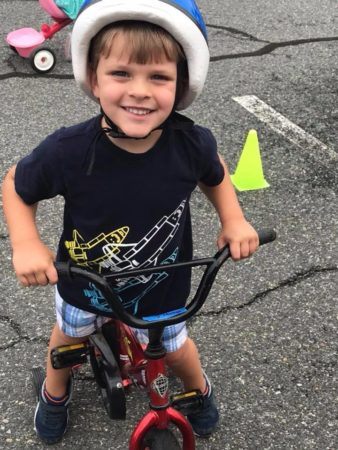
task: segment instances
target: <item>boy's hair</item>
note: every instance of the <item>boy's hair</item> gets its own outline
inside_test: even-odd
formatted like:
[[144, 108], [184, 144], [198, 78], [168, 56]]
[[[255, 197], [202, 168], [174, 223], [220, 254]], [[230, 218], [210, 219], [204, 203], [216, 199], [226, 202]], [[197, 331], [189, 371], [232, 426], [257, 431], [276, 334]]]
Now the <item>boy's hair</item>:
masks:
[[179, 102], [188, 84], [188, 71], [186, 58], [182, 48], [179, 44], [167, 31], [160, 27], [149, 22], [137, 21], [120, 21], [108, 25], [98, 32], [91, 41], [90, 45], [88, 58], [90, 71], [92, 74], [96, 72], [100, 57], [108, 58], [114, 44], [115, 39], [119, 36], [123, 35], [128, 43], [121, 53], [128, 52], [130, 56], [129, 62], [134, 62], [139, 64], [156, 63], [166, 60], [177, 63], [177, 81], [175, 105]]

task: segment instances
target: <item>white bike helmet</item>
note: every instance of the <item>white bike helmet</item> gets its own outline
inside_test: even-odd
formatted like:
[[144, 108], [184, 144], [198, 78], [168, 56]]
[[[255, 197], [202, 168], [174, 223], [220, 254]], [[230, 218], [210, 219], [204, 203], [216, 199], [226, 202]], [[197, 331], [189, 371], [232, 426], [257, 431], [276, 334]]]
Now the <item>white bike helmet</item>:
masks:
[[87, 0], [76, 20], [73, 28], [71, 45], [73, 70], [75, 79], [83, 91], [91, 98], [97, 101], [91, 92], [88, 68], [88, 55], [91, 39], [103, 28], [110, 23], [127, 20], [136, 20], [148, 22], [158, 25], [170, 33], [182, 47], [187, 59], [189, 78], [189, 83], [186, 90], [176, 107], [177, 111], [187, 108], [202, 91], [208, 70], [209, 60], [209, 54], [206, 29], [202, 16], [194, 0]]

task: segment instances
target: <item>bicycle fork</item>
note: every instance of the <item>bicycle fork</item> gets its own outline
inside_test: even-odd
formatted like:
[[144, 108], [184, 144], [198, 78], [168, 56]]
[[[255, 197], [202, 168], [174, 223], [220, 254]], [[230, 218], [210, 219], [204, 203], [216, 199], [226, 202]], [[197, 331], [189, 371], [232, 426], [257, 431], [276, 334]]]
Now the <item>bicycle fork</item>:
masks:
[[172, 422], [179, 430], [183, 439], [183, 450], [195, 450], [195, 440], [192, 428], [190, 424], [184, 416], [170, 405], [169, 392], [169, 383], [165, 363], [166, 350], [163, 346], [162, 341], [163, 328], [149, 330], [149, 343], [145, 351], [145, 355], [148, 361], [146, 372], [147, 383], [149, 391], [150, 403], [150, 410], [143, 417], [136, 426], [130, 439], [129, 450], [143, 450], [142, 441], [151, 428], [166, 429]]

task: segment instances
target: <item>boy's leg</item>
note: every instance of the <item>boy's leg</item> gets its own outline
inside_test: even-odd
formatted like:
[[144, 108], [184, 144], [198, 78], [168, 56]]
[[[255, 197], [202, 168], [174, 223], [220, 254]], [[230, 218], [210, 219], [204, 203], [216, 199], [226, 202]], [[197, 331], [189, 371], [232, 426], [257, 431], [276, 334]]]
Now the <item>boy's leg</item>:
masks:
[[215, 429], [219, 420], [219, 415], [214, 398], [213, 390], [209, 381], [202, 369], [197, 349], [193, 341], [188, 336], [183, 345], [173, 352], [167, 352], [166, 361], [168, 365], [173, 371], [182, 381], [186, 390], [199, 389], [203, 395], [203, 403], [200, 409], [194, 413], [189, 414], [187, 417], [192, 426], [194, 431], [198, 436], [205, 437], [210, 436]]
[[49, 395], [53, 397], [60, 398], [64, 397], [66, 395], [67, 387], [71, 370], [70, 368], [58, 369], [53, 369], [50, 356], [51, 350], [57, 347], [65, 345], [70, 345], [86, 341], [88, 337], [73, 337], [65, 335], [60, 329], [58, 323], [56, 323], [52, 331], [49, 344], [47, 358], [47, 367], [45, 388]]
[[179, 377], [182, 381], [186, 390], [198, 389], [203, 393], [206, 389], [206, 381], [202, 369], [197, 348], [193, 341], [189, 338], [187, 338], [182, 346], [176, 351], [167, 353], [166, 358], [167, 363], [177, 377]]
[[72, 381], [69, 368], [61, 369], [53, 369], [50, 358], [50, 353], [53, 348], [60, 346], [83, 342], [108, 319], [79, 309], [66, 303], [60, 296], [56, 289], [56, 307], [57, 323], [53, 329], [50, 340], [47, 359], [47, 374], [40, 393], [34, 420], [36, 432], [41, 439], [48, 444], [52, 444], [60, 441], [67, 429], [68, 421], [68, 407], [71, 399], [72, 385]]
[[53, 444], [60, 441], [66, 431], [68, 423], [68, 406], [71, 398], [72, 384], [70, 377], [70, 368], [58, 369], [53, 369], [50, 357], [50, 353], [53, 348], [64, 345], [68, 345], [78, 343], [86, 340], [86, 337], [74, 337], [66, 336], [60, 329], [56, 322], [52, 332], [49, 344], [47, 359], [47, 367], [46, 378], [41, 389], [38, 402], [35, 413], [34, 421], [36, 433], [46, 444]]

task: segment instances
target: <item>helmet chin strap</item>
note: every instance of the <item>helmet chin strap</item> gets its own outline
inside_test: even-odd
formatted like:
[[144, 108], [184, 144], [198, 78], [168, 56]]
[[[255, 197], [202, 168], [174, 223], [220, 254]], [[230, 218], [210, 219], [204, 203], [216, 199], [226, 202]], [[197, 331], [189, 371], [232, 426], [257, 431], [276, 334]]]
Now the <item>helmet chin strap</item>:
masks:
[[149, 132], [146, 136], [140, 137], [132, 137], [127, 135], [114, 124], [111, 120], [106, 114], [101, 107], [100, 109], [101, 113], [105, 120], [108, 126], [101, 129], [106, 133], [106, 134], [113, 138], [132, 139], [139, 140], [146, 139], [153, 131], [163, 129], [166, 122], [166, 121], [154, 129]]
[[194, 125], [194, 121], [187, 117], [178, 113], [173, 109], [172, 111], [165, 121], [157, 127], [150, 131], [146, 136], [142, 137], [133, 137], [127, 135], [116, 126], [105, 113], [101, 107], [100, 111], [106, 122], [108, 126], [103, 128], [102, 127], [102, 131], [113, 138], [120, 138], [140, 140], [145, 139], [155, 130], [161, 130], [167, 127], [177, 130], [188, 130]]
[[141, 138], [136, 138], [127, 136], [126, 134], [119, 130], [117, 126], [110, 120], [101, 107], [101, 113], [109, 127], [100, 128], [95, 135], [89, 147], [88, 153], [85, 159], [85, 164], [89, 154], [89, 164], [86, 173], [87, 175], [91, 175], [93, 170], [94, 165], [96, 156], [96, 146], [98, 141], [102, 135], [102, 132], [114, 138], [142, 139], [146, 138], [154, 131], [158, 129], [163, 129], [166, 127], [170, 128], [174, 130], [180, 130], [184, 131], [189, 130], [193, 127], [194, 123], [191, 119], [182, 115], [178, 113], [173, 110], [167, 119], [163, 123], [153, 130], [146, 136]]

